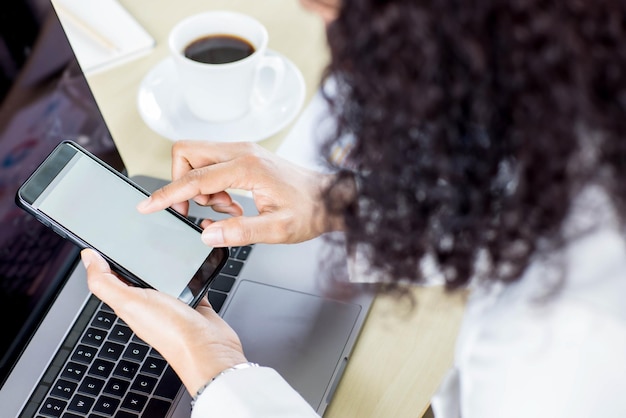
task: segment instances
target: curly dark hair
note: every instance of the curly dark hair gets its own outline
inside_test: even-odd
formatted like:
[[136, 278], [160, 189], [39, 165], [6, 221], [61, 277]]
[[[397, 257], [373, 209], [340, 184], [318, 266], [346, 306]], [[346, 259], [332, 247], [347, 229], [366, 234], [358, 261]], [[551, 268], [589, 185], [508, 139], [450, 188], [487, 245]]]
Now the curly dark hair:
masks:
[[[334, 187], [355, 175], [359, 192], [355, 202], [342, 208], [349, 245], [366, 244], [371, 250], [371, 265], [396, 280], [423, 281], [420, 263], [427, 254], [436, 260], [450, 289], [465, 285], [476, 272], [476, 260], [482, 252], [489, 262], [484, 276], [507, 282], [519, 279], [535, 255], [559, 248], [564, 242], [561, 226], [573, 199], [586, 184], [599, 184], [607, 190], [622, 219], [626, 218], [626, 4], [623, 0], [491, 0], [469, 1], [445, 0], [343, 0], [338, 17], [326, 30], [332, 58], [325, 75], [336, 80], [340, 95], [328, 97], [338, 122], [338, 130], [324, 147], [328, 156], [347, 134], [355, 138], [349, 157], [354, 169], [338, 166], [341, 175]], [[327, 194], [327, 207], [337, 209], [336, 203]]]

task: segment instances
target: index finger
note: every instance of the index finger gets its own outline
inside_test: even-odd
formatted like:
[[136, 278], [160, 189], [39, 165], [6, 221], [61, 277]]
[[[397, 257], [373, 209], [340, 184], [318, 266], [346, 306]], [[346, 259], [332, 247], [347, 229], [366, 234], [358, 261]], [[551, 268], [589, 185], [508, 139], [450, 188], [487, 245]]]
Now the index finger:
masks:
[[189, 200], [201, 195], [208, 195], [224, 191], [229, 188], [233, 187], [233, 179], [239, 177], [233, 172], [238, 170], [238, 166], [229, 161], [229, 162], [222, 163], [191, 170], [179, 178], [157, 190], [147, 199], [140, 202], [137, 206], [138, 211], [145, 214], [155, 212]]
[[188, 173], [191, 170], [211, 165], [229, 161], [255, 152], [257, 144], [242, 142], [229, 143], [204, 141], [185, 140], [175, 142], [172, 148], [172, 179], [176, 180]]

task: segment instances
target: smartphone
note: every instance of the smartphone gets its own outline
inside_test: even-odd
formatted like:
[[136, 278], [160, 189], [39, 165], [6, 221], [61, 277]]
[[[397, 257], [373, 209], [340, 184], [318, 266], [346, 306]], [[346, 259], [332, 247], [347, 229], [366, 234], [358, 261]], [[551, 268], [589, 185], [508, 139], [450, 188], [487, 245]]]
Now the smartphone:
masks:
[[201, 228], [172, 209], [168, 209], [151, 214], [140, 214], [135, 206], [149, 195], [145, 190], [74, 142], [66, 141], [59, 144], [17, 191], [16, 203], [64, 238], [69, 239], [81, 248], [92, 248], [99, 252], [110, 264], [113, 270], [135, 285], [153, 288], [171, 295], [195, 307], [206, 293], [211, 282], [226, 262], [228, 251], [223, 248], [210, 248], [201, 241]]

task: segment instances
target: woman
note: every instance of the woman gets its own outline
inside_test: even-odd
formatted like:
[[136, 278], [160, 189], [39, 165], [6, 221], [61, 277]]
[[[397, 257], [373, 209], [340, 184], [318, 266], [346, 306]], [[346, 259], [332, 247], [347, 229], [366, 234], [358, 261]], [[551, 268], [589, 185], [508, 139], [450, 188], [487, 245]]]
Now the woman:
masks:
[[[335, 167], [338, 174], [324, 176], [296, 167], [251, 144], [178, 143], [174, 148], [173, 183], [156, 193], [139, 208], [147, 213], [173, 205], [184, 213], [187, 198], [235, 215], [228, 220], [204, 224], [203, 240], [209, 245], [240, 245], [252, 242], [298, 242], [335, 229], [345, 230], [349, 246], [367, 253], [372, 268], [385, 278], [381, 287], [399, 289], [399, 283], [424, 281], [419, 263], [428, 258], [438, 266], [450, 289], [470, 286], [473, 292], [457, 344], [455, 364], [432, 403], [436, 417], [626, 417], [626, 405], [621, 392], [626, 386], [626, 305], [620, 300], [626, 289], [626, 247], [623, 234], [626, 217], [626, 63], [626, 3], [617, 0], [561, 1], [538, 0], [462, 2], [447, 0], [344, 0], [336, 13], [326, 7], [331, 60], [327, 75], [337, 81], [339, 95], [330, 100], [339, 128], [323, 149], [330, 156], [339, 146], [349, 155]], [[237, 409], [223, 409], [233, 416], [312, 416], [314, 412], [270, 368], [239, 366], [246, 362], [238, 337], [205, 303], [196, 312], [157, 292], [127, 287], [111, 275], [106, 264], [91, 252], [84, 252], [91, 289], [171, 363], [192, 395], [218, 375], [201, 393], [192, 417], [208, 415], [227, 397]], [[251, 189], [261, 215], [245, 218], [224, 190], [230, 188]], [[244, 385], [250, 397], [232, 389]]]

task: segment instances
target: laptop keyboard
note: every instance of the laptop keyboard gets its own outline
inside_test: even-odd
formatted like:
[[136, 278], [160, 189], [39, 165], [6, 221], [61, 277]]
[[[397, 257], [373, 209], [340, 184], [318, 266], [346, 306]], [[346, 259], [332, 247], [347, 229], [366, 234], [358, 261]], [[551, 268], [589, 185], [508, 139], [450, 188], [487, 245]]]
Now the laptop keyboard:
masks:
[[212, 283], [208, 295], [208, 299], [215, 311], [219, 313], [226, 299], [227, 295], [232, 288], [239, 274], [253, 247], [251, 246], [243, 246], [241, 247], [231, 247], [229, 257], [225, 265]]
[[[124, 322], [115, 315], [111, 309], [92, 295], [83, 310], [20, 417], [101, 418], [109, 417], [122, 418], [134, 418], [143, 417], [158, 418], [165, 417], [177, 396], [182, 384], [172, 369], [159, 353], [136, 336]], [[251, 250], [251, 246], [231, 247], [228, 261], [211, 285], [208, 296], [214, 310], [219, 313]]]

